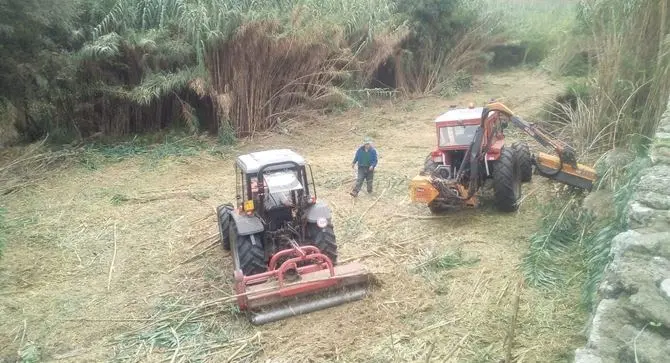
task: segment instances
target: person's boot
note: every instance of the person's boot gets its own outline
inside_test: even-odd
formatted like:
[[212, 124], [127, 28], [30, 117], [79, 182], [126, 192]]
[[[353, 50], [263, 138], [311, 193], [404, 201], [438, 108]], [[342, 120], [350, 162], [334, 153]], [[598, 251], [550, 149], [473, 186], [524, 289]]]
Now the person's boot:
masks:
[[352, 191], [351, 190], [350, 195], [355, 198], [355, 196], [356, 198], [358, 193], [354, 191]]

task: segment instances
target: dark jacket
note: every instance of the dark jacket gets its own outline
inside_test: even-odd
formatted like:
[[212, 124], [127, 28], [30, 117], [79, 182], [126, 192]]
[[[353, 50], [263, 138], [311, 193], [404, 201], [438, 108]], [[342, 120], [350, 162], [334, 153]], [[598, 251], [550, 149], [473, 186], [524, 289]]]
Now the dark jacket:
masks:
[[[370, 166], [374, 168], [377, 166], [377, 162], [378, 162], [376, 149], [374, 147], [370, 147], [369, 151], [370, 155]], [[364, 146], [360, 146], [357, 150], [354, 158], [352, 164], [356, 164], [358, 161], [359, 163], [359, 167], [361, 167], [360, 162], [359, 162], [362, 158], [362, 153], [366, 152]], [[362, 166], [366, 166], [368, 165], [364, 165]]]

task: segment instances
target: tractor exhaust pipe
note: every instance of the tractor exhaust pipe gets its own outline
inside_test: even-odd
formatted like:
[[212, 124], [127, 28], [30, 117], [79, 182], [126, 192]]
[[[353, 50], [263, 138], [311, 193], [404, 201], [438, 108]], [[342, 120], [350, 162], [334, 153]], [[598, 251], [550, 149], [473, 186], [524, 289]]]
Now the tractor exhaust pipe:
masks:
[[349, 291], [339, 294], [312, 301], [305, 301], [292, 304], [275, 310], [257, 314], [250, 319], [251, 323], [255, 325], [261, 325], [281, 320], [286, 318], [314, 312], [354, 301], [363, 299], [367, 293], [365, 288], [358, 289]]

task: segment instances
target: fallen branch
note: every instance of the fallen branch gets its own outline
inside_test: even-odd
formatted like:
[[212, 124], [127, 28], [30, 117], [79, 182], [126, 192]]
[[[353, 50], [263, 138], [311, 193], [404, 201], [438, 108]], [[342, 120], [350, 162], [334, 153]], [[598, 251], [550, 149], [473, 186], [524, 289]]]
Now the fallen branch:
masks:
[[117, 252], [117, 246], [116, 227], [116, 223], [115, 221], [114, 228], [114, 249], [112, 259], [110, 265], [108, 277], [108, 281], [107, 290], [110, 290], [111, 286], [112, 272], [114, 269], [114, 265]]
[[444, 360], [445, 361], [449, 360], [457, 351], [468, 337], [469, 337], [470, 333], [469, 333], [464, 336], [450, 352]]
[[227, 360], [227, 362], [230, 362], [235, 359], [236, 356], [243, 350], [248, 346], [249, 342], [247, 341], [234, 352]]
[[358, 220], [359, 225], [360, 224], [364, 217], [377, 203], [388, 189], [384, 189], [380, 195], [379, 196], [361, 215]]
[[505, 363], [512, 363], [512, 352], [513, 344], [515, 333], [515, 327], [517, 320], [519, 307], [520, 293], [522, 286], [522, 281], [520, 278], [513, 299], [512, 306], [513, 312], [512, 319], [509, 326], [505, 340]]
[[435, 346], [434, 342], [431, 342], [429, 346], [428, 353], [427, 351], [425, 362], [428, 363], [430, 360], [432, 354], [435, 347]]
[[413, 215], [398, 214], [394, 214], [393, 217], [397, 217], [411, 219], [429, 220], [436, 219], [441, 219], [449, 217], [452, 215], [427, 216]]
[[177, 346], [170, 362], [170, 363], [174, 363], [180, 350], [180, 340], [174, 328], [171, 327], [170, 329], [172, 334], [176, 340], [176, 342]]
[[63, 319], [59, 321], [68, 322], [146, 322], [153, 321], [153, 319], [144, 318], [144, 319], [139, 318], [135, 319], [129, 318], [117, 318], [119, 319], [112, 318], [108, 319], [86, 318], [82, 318], [78, 319]]
[[216, 233], [211, 235], [199, 241], [187, 249], [191, 250], [196, 247], [203, 243], [211, 240], [220, 236], [218, 232]]
[[189, 263], [200, 257], [206, 253], [214, 247], [219, 244], [219, 241], [214, 241], [214, 242], [207, 246], [204, 250], [197, 254], [191, 257], [186, 260], [182, 261], [179, 265], [181, 265]]

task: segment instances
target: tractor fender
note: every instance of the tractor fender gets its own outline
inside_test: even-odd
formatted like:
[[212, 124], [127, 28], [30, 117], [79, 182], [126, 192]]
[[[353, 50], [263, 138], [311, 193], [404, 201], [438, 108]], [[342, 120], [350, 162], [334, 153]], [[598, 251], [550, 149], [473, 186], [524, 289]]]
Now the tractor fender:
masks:
[[312, 223], [316, 223], [319, 218], [326, 218], [329, 222], [331, 219], [331, 211], [327, 204], [319, 202], [307, 208], [307, 221]]
[[249, 235], [259, 233], [264, 231], [264, 227], [262, 221], [257, 216], [253, 215], [247, 215], [235, 213], [230, 214], [234, 221], [237, 229], [237, 234], [242, 236], [245, 235]]

